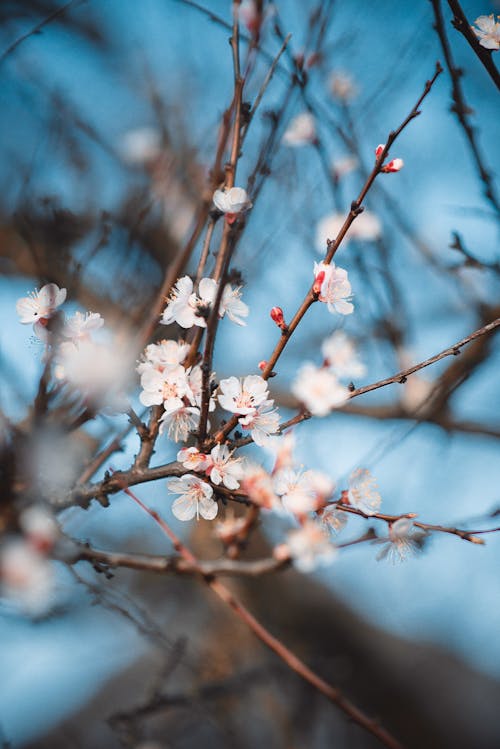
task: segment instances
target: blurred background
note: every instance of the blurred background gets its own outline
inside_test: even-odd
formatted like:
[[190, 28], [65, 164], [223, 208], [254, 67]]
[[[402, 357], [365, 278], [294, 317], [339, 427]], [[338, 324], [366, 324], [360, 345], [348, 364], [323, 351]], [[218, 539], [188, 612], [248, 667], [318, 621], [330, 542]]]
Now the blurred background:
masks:
[[[18, 321], [14, 303], [33, 289], [51, 281], [68, 289], [68, 309], [99, 311], [116, 335], [133, 335], [147, 318], [167, 268], [178, 258], [209, 202], [218, 177], [212, 171], [221, 119], [233, 96], [229, 1], [124, 0], [59, 2], [48, 0], [5, 0], [0, 5], [0, 181], [0, 372], [4, 467], [1, 517], [10, 515], [11, 428], [26, 435], [43, 365], [43, 346]], [[4, 747], [255, 747], [371, 747], [377, 744], [291, 675], [193, 580], [161, 578], [121, 570], [110, 579], [82, 562], [74, 567], [55, 565], [56, 591], [49, 610], [30, 618], [5, 599], [0, 606], [0, 740]], [[286, 34], [292, 34], [246, 137], [235, 183], [248, 188], [254, 202], [232, 263], [245, 282], [243, 298], [250, 308], [247, 328], [221, 325], [214, 361], [218, 378], [257, 372], [257, 363], [268, 356], [278, 336], [268, 310], [279, 304], [288, 320], [302, 300], [326, 237], [335, 235], [333, 214], [346, 214], [374, 161], [374, 149], [409, 113], [442, 56], [432, 3], [279, 0], [264, 7], [258, 43], [242, 17], [242, 56], [252, 67], [243, 100], [253, 102]], [[401, 173], [381, 175], [364, 203], [373, 220], [341, 247], [335, 261], [348, 270], [354, 293], [355, 314], [340, 320], [315, 304], [287, 348], [270, 388], [284, 418], [295, 413], [289, 386], [304, 359], [321, 363], [320, 341], [338, 327], [354, 338], [368, 371], [361, 386], [434, 354], [499, 316], [498, 94], [484, 67], [452, 26], [448, 3], [442, 3], [443, 23], [464, 99], [454, 106], [448, 68], [390, 153], [406, 162]], [[500, 540], [492, 533], [481, 547], [444, 534], [432, 537], [419, 554], [398, 565], [376, 561], [377, 546], [347, 548], [330, 568], [308, 577], [293, 572], [233, 586], [268, 627], [373, 715], [381, 717], [409, 747], [499, 747], [500, 609]], [[327, 472], [342, 489], [352, 469], [366, 466], [377, 477], [384, 513], [417, 512], [422, 521], [466, 528], [496, 527], [500, 513], [498, 339], [491, 335], [408, 380], [362, 397], [327, 418], [303, 423], [295, 431], [299, 463]], [[167, 553], [166, 540], [124, 495], [113, 495], [110, 507], [68, 508], [58, 515], [65, 531], [100, 548]], [[68, 488], [94, 452], [127, 427], [127, 417], [105, 413], [61, 441], [58, 434], [37, 467], [50, 474], [66, 467]], [[291, 143], [282, 137], [296, 116], [306, 112], [315, 119], [315, 141]], [[141, 497], [172, 520], [165, 481], [143, 487]], [[219, 552], [203, 524], [183, 530], [202, 555], [214, 558]], [[104, 468], [127, 468], [138, 447], [133, 434]], [[498, 3], [463, 1], [468, 20], [499, 11]], [[255, 540], [255, 554], [283, 532], [277, 520]], [[162, 440], [154, 462], [174, 460], [178, 448]], [[355, 538], [367, 525], [352, 517], [341, 539]], [[195, 272], [202, 241], [198, 238], [185, 272]]]

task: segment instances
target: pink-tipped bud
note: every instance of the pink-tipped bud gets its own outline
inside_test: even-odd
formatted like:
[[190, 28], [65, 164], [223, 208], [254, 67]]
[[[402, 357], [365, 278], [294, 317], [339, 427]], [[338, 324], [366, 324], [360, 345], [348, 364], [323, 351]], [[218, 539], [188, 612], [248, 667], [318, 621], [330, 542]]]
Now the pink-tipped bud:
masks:
[[382, 172], [387, 173], [391, 173], [400, 171], [404, 167], [404, 162], [402, 158], [397, 158], [388, 162], [381, 170]]
[[380, 157], [385, 147], [385, 144], [379, 144], [375, 150], [375, 154], [377, 159]]
[[267, 361], [263, 360], [258, 363], [258, 368], [262, 371], [264, 371], [267, 365]]
[[238, 213], [227, 213], [226, 212], [225, 217], [226, 222], [230, 225], [234, 224], [234, 223], [238, 217]]
[[325, 271], [321, 271], [316, 275], [315, 280], [313, 286], [313, 291], [316, 295], [321, 293], [321, 288], [325, 278]]
[[272, 319], [280, 329], [285, 329], [286, 325], [284, 318], [284, 314], [281, 307], [273, 307], [270, 312], [270, 315]]

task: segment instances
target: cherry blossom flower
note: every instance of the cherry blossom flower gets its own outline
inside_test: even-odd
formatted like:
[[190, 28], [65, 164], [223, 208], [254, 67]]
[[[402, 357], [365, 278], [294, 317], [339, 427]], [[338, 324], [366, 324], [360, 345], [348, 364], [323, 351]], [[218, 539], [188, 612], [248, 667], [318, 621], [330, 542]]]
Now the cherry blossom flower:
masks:
[[260, 404], [253, 412], [241, 417], [238, 422], [245, 430], [250, 431], [252, 438], [256, 445], [262, 447], [269, 445], [270, 436], [277, 433], [279, 430], [280, 419], [278, 410], [273, 408], [274, 404], [273, 400], [269, 399]]
[[165, 411], [159, 421], [159, 433], [162, 434], [167, 431], [168, 438], [176, 442], [185, 442], [191, 433], [197, 429], [200, 417], [200, 410], [198, 407], [185, 406], [174, 411]]
[[318, 514], [322, 525], [327, 530], [334, 535], [338, 534], [345, 526], [348, 520], [348, 513], [341, 510], [334, 504], [330, 504], [320, 510]]
[[[377, 216], [372, 212], [365, 210], [355, 218], [343, 240], [344, 245], [351, 240], [360, 241], [375, 241], [382, 236], [382, 226]], [[327, 245], [327, 240], [333, 240], [337, 237], [346, 219], [346, 215], [339, 213], [333, 213], [325, 216], [318, 222], [316, 230], [316, 247], [319, 252], [323, 253]]]
[[354, 309], [354, 305], [349, 301], [352, 297], [351, 285], [348, 279], [348, 275], [345, 269], [335, 266], [335, 264], [314, 263], [315, 290], [319, 295], [318, 297], [319, 301], [326, 303], [329, 311], [332, 314], [336, 312], [343, 315], [351, 314]]
[[227, 190], [216, 190], [213, 195], [213, 200], [215, 207], [223, 213], [232, 215], [240, 213], [251, 208], [252, 204], [245, 189], [240, 187], [233, 187]]
[[313, 416], [326, 416], [334, 408], [342, 405], [349, 397], [349, 390], [338, 382], [337, 378], [332, 372], [325, 368], [319, 368], [312, 363], [307, 362], [300, 368], [298, 375], [291, 388], [292, 392]]
[[299, 571], [306, 573], [313, 571], [316, 567], [330, 564], [336, 556], [336, 549], [330, 542], [328, 536], [318, 522], [310, 520], [304, 523], [300, 529], [294, 530], [287, 535], [286, 544], [289, 554], [292, 558], [295, 566]]
[[231, 321], [241, 326], [245, 326], [246, 322], [242, 319], [248, 316], [250, 307], [241, 300], [241, 292], [239, 287], [233, 289], [230, 284], [226, 284], [223, 292], [219, 309], [219, 317], [224, 317], [225, 313]]
[[41, 553], [47, 553], [54, 545], [59, 535], [59, 529], [56, 521], [52, 513], [42, 506], [36, 505], [32, 505], [21, 512], [19, 518], [19, 523], [27, 541], [35, 550]]
[[293, 118], [283, 136], [282, 140], [285, 145], [292, 147], [297, 147], [313, 143], [316, 139], [316, 128], [314, 116], [309, 112], [303, 112]]
[[[196, 406], [201, 409], [202, 391], [202, 371], [200, 365], [196, 365], [186, 370], [188, 384], [189, 388], [187, 394], [186, 394], [192, 406]], [[209, 411], [212, 412], [216, 406], [214, 398], [212, 396], [209, 401]], [[210, 382], [214, 380], [215, 373], [212, 373], [210, 377]]]
[[141, 373], [146, 370], [152, 368], [156, 369], [161, 372], [165, 370], [173, 370], [183, 363], [189, 350], [190, 346], [182, 341], [178, 342], [173, 340], [169, 340], [163, 339], [157, 343], [149, 344], [144, 351], [144, 359], [137, 367], [137, 371]]
[[324, 504], [325, 500], [333, 492], [333, 485], [328, 477], [315, 471], [295, 471], [289, 468], [285, 468], [274, 475], [274, 485], [276, 493], [280, 496], [284, 507], [290, 512], [301, 515], [318, 509]]
[[209, 457], [199, 451], [196, 447], [182, 448], [177, 454], [177, 460], [186, 468], [190, 470], [203, 471], [207, 468], [210, 462]]
[[231, 457], [232, 453], [226, 445], [216, 445], [211, 451], [208, 464], [206, 471], [207, 475], [214, 484], [218, 485], [222, 483], [227, 489], [234, 490], [239, 488], [239, 482], [243, 474], [241, 459], [235, 459]]
[[163, 372], [153, 369], [144, 370], [141, 376], [141, 386], [143, 389], [139, 397], [141, 403], [145, 406], [159, 405], [163, 403], [164, 407], [167, 412], [178, 410], [184, 406], [183, 397], [188, 393], [189, 388], [186, 371], [182, 366], [178, 366], [175, 370], [164, 370]]
[[83, 340], [89, 340], [93, 332], [99, 329], [104, 325], [104, 321], [100, 314], [91, 312], [83, 313], [77, 310], [74, 315], [66, 320], [62, 331], [62, 335], [76, 343]]
[[186, 474], [178, 479], [172, 479], [169, 483], [168, 488], [170, 492], [181, 495], [174, 502], [172, 506], [172, 511], [175, 517], [180, 520], [185, 521], [201, 517], [207, 520], [211, 520], [215, 518], [218, 512], [218, 507], [217, 503], [213, 498], [213, 488], [199, 477], [191, 474]]
[[267, 398], [268, 393], [266, 381], [258, 375], [248, 375], [242, 380], [233, 376], [229, 378], [221, 380], [219, 384], [219, 392], [218, 399], [222, 408], [233, 413], [242, 415], [255, 414], [257, 407], [263, 403]]
[[[495, 22], [494, 15], [492, 14], [488, 16], [484, 15], [478, 17], [473, 23], [478, 27], [471, 26], [472, 30], [478, 39], [480, 45], [487, 49], [494, 51], [498, 51], [500, 48], [500, 22]], [[500, 16], [496, 17], [500, 20]]]
[[30, 616], [41, 616], [48, 612], [53, 602], [55, 582], [53, 567], [49, 560], [25, 540], [17, 539], [6, 542], [3, 547], [0, 558], [0, 578], [2, 585], [2, 594], [24, 613]]
[[375, 477], [366, 469], [359, 468], [352, 472], [349, 478], [348, 485], [349, 486], [347, 494], [349, 502], [352, 506], [360, 510], [366, 515], [371, 515], [375, 514], [379, 511], [381, 504], [381, 497], [377, 489], [377, 485]]
[[354, 344], [343, 331], [337, 330], [329, 337], [323, 341], [321, 349], [326, 364], [334, 373], [338, 378], [355, 378], [363, 376], [366, 370], [365, 366], [358, 359]]
[[385, 558], [389, 559], [392, 563], [402, 562], [409, 556], [417, 552], [420, 546], [419, 541], [420, 534], [413, 533], [414, 526], [412, 521], [408, 518], [400, 518], [389, 525], [389, 535], [385, 542], [381, 538], [380, 542], [385, 544], [377, 556], [377, 562]]
[[352, 77], [347, 73], [343, 71], [332, 71], [329, 78], [329, 88], [333, 97], [344, 101], [348, 101], [354, 98], [358, 94], [358, 89]]
[[281, 511], [282, 506], [279, 499], [274, 490], [274, 486], [271, 476], [266, 472], [262, 466], [252, 463], [246, 463], [244, 470], [244, 474], [241, 483], [242, 488], [252, 502], [260, 507], [270, 510], [274, 510]]
[[[193, 281], [189, 276], [185, 276], [177, 280], [169, 301], [162, 315], [161, 323], [167, 325], [176, 322], [182, 327], [187, 329], [195, 325], [202, 327], [206, 327], [206, 320], [200, 312], [210, 307], [212, 291], [212, 284], [206, 284], [213, 279], [201, 279], [199, 286], [199, 295], [195, 294], [193, 290]], [[206, 293], [210, 294], [208, 298], [203, 295]]]
[[31, 292], [28, 297], [20, 298], [16, 304], [16, 310], [22, 324], [29, 324], [33, 323], [33, 328], [35, 335], [43, 341], [47, 340], [47, 332], [45, 329], [47, 325], [47, 321], [53, 316], [58, 307], [62, 305], [66, 298], [67, 292], [65, 288], [59, 288], [55, 283], [50, 283], [45, 285], [38, 291]]

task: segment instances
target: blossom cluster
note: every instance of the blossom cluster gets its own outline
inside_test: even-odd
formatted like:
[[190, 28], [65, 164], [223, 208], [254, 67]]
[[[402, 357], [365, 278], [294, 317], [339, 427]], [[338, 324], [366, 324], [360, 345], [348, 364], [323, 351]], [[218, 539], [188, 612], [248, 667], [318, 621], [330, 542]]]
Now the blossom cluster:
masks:
[[[208, 315], [216, 299], [218, 285], [214, 279], [208, 278], [202, 278], [198, 285], [198, 292], [194, 292], [194, 285], [192, 280], [188, 275], [178, 279], [171, 294], [170, 298], [161, 318], [161, 324], [169, 325], [175, 322], [183, 328], [188, 329], [194, 326], [206, 328]], [[248, 307], [241, 299], [240, 288], [232, 288], [230, 284], [226, 284], [223, 290], [218, 313], [220, 319], [227, 315], [231, 321], [242, 326], [246, 325], [244, 318], [248, 316], [249, 311]]]

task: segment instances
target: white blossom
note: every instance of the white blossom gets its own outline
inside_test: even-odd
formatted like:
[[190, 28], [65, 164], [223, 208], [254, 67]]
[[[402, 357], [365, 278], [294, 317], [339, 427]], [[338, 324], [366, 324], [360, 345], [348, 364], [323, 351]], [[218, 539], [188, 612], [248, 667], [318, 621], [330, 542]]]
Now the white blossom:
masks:
[[317, 566], [330, 564], [336, 556], [336, 550], [330, 542], [328, 536], [318, 522], [310, 520], [304, 523], [299, 529], [291, 531], [287, 536], [286, 545], [293, 560], [294, 564], [300, 571], [305, 573], [313, 571]]
[[[484, 15], [478, 17], [473, 23], [478, 27], [471, 26], [472, 30], [478, 39], [480, 45], [487, 49], [494, 51], [498, 51], [500, 48], [500, 22], [496, 22], [493, 14], [488, 16]], [[500, 20], [500, 15], [496, 17]]]
[[418, 538], [413, 531], [414, 528], [413, 523], [409, 518], [400, 518], [389, 525], [389, 534], [388, 538], [385, 542], [381, 550], [377, 556], [377, 562], [385, 557], [393, 563], [404, 561], [407, 557], [415, 553], [419, 547]]
[[293, 118], [285, 132], [282, 139], [284, 144], [288, 146], [296, 147], [308, 144], [314, 142], [316, 138], [316, 128], [314, 116], [309, 112], [303, 112]]
[[191, 447], [187, 448], [182, 448], [177, 454], [177, 460], [186, 468], [190, 470], [203, 471], [207, 468], [210, 462], [208, 456], [202, 453], [196, 447]]
[[274, 401], [270, 399], [265, 401], [254, 410], [254, 412], [241, 417], [238, 422], [245, 430], [250, 431], [253, 441], [260, 447], [267, 446], [271, 435], [277, 433], [279, 429], [280, 419], [278, 411], [274, 406]]
[[51, 549], [55, 543], [59, 535], [59, 527], [52, 513], [47, 509], [40, 505], [32, 505], [20, 513], [19, 520], [19, 524], [29, 543], [39, 552], [45, 552]]
[[[187, 275], [177, 280], [166, 308], [163, 312], [161, 320], [162, 324], [168, 325], [175, 322], [185, 329], [190, 328], [195, 325], [202, 327], [206, 327], [206, 319], [199, 313], [210, 307], [212, 290], [212, 284], [216, 283], [210, 279], [201, 279], [199, 286], [199, 294], [194, 293], [193, 288], [194, 288], [192, 279]], [[204, 293], [210, 294], [209, 298], [205, 298]]]
[[[382, 226], [378, 217], [372, 212], [365, 210], [355, 218], [348, 230], [343, 240], [344, 246], [349, 240], [364, 241], [375, 241], [382, 236]], [[327, 244], [327, 240], [335, 240], [346, 220], [346, 215], [339, 213], [332, 213], [323, 217], [318, 223], [316, 229], [316, 247], [319, 253], [324, 253]]]
[[231, 458], [232, 454], [226, 445], [216, 445], [211, 451], [206, 472], [212, 482], [217, 485], [222, 483], [227, 489], [234, 490], [239, 488], [239, 482], [243, 474], [241, 459], [237, 459]]
[[311, 363], [305, 363], [299, 370], [297, 378], [292, 385], [292, 392], [314, 416], [325, 416], [334, 408], [342, 405], [349, 397], [349, 390], [339, 383], [336, 376], [329, 370], [325, 368], [319, 368]]
[[335, 504], [330, 504], [322, 509], [319, 514], [320, 520], [323, 526], [331, 533], [335, 535], [339, 533], [345, 526], [348, 520], [348, 513], [338, 509]]
[[166, 430], [169, 438], [176, 442], [185, 442], [191, 433], [197, 429], [200, 417], [200, 411], [198, 407], [184, 406], [176, 411], [164, 412], [159, 421], [159, 431], [162, 435]]
[[66, 298], [67, 292], [65, 288], [60, 288], [54, 283], [50, 283], [43, 286], [39, 291], [35, 290], [26, 297], [18, 299], [16, 303], [16, 310], [22, 324], [29, 324], [33, 323], [33, 330], [35, 334], [40, 340], [45, 341], [49, 338], [46, 329], [48, 320], [53, 316], [58, 307], [62, 305]]
[[381, 504], [381, 497], [377, 489], [377, 485], [375, 477], [366, 469], [359, 468], [352, 472], [349, 478], [348, 485], [348, 498], [351, 505], [357, 509], [361, 510], [365, 515], [371, 515], [375, 514], [379, 511]]
[[267, 398], [268, 393], [266, 381], [258, 375], [248, 375], [242, 380], [233, 376], [220, 381], [218, 399], [222, 408], [233, 413], [242, 415], [255, 414], [257, 407], [263, 403]]
[[303, 472], [285, 468], [274, 475], [274, 485], [276, 493], [280, 495], [285, 509], [295, 514], [304, 514], [318, 509], [324, 504], [325, 500], [333, 492], [333, 485], [329, 478], [318, 472], [310, 470]]
[[54, 587], [55, 583], [53, 566], [49, 560], [24, 540], [19, 539], [6, 542], [3, 547], [0, 557], [0, 578], [2, 586], [2, 594], [23, 612], [31, 616], [39, 616], [47, 613], [53, 601]]
[[61, 334], [75, 343], [82, 341], [90, 340], [91, 334], [103, 326], [104, 321], [100, 314], [91, 312], [83, 313], [77, 310], [74, 315], [66, 320]]
[[271, 477], [262, 466], [252, 463], [247, 463], [244, 469], [244, 474], [241, 483], [242, 488], [252, 502], [260, 507], [270, 510], [276, 510], [280, 511], [282, 507], [278, 497], [275, 492], [273, 482]]
[[187, 521], [199, 516], [210, 521], [216, 517], [218, 510], [217, 502], [213, 498], [213, 488], [199, 477], [191, 474], [186, 474], [180, 478], [171, 480], [168, 487], [170, 492], [181, 495], [174, 502], [172, 506], [172, 511], [175, 517], [180, 520]]
[[173, 340], [169, 340], [163, 339], [157, 343], [149, 344], [144, 351], [144, 360], [139, 363], [136, 370], [140, 373], [149, 369], [153, 368], [161, 372], [165, 370], [173, 370], [183, 363], [189, 350], [190, 346], [182, 341], [178, 342]]
[[[203, 379], [201, 365], [196, 365], [186, 370], [189, 389], [187, 395], [192, 406], [196, 406], [201, 409], [202, 393], [202, 381]], [[209, 413], [214, 410], [216, 405], [213, 397], [210, 397], [209, 404]], [[215, 372], [210, 375], [210, 382], [213, 381]]]
[[335, 264], [314, 263], [315, 288], [317, 286], [319, 294], [319, 301], [326, 303], [330, 313], [336, 313], [344, 315], [350, 314], [354, 311], [354, 306], [350, 300], [352, 297], [352, 291], [347, 272], [345, 269], [335, 266]]
[[241, 300], [241, 292], [239, 287], [233, 289], [230, 284], [226, 284], [223, 292], [219, 309], [219, 317], [223, 317], [225, 313], [231, 321], [241, 326], [245, 326], [246, 322], [242, 319], [248, 316], [250, 307]]
[[252, 204], [245, 189], [240, 187], [233, 187], [227, 190], [216, 190], [213, 195], [213, 200], [215, 207], [223, 213], [232, 214], [236, 214], [251, 208]]
[[322, 342], [321, 350], [327, 366], [340, 378], [355, 378], [363, 376], [366, 370], [364, 365], [359, 361], [354, 344], [343, 331], [338, 330]]
[[141, 403], [145, 406], [150, 406], [162, 404], [167, 412], [178, 410], [184, 406], [183, 398], [188, 393], [189, 388], [186, 371], [181, 365], [176, 368], [177, 369], [160, 371], [153, 369], [148, 369], [142, 372], [141, 379], [141, 383], [142, 391], [139, 396]]

